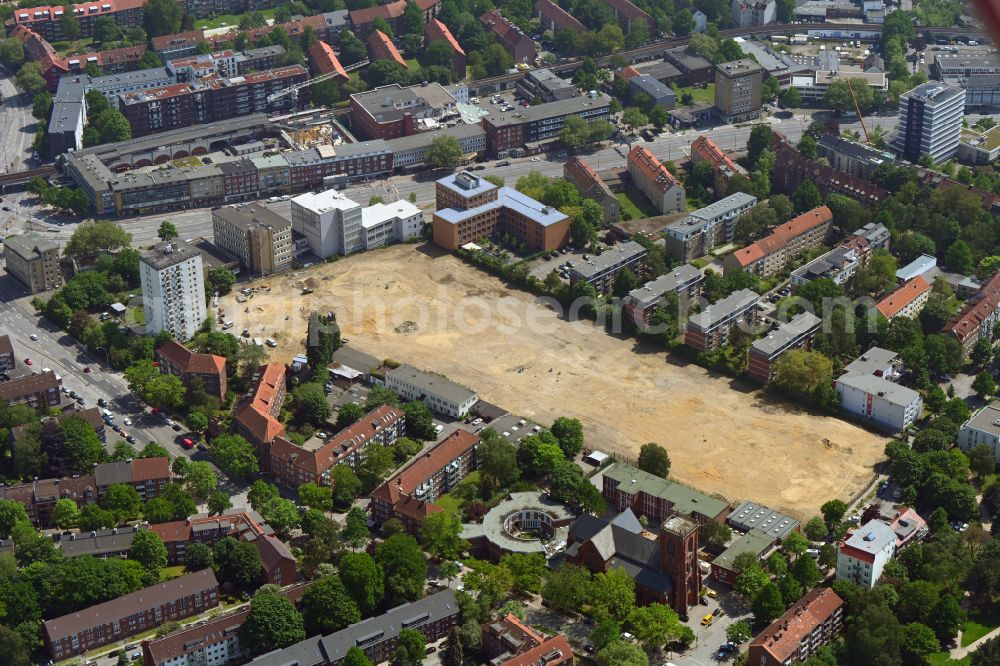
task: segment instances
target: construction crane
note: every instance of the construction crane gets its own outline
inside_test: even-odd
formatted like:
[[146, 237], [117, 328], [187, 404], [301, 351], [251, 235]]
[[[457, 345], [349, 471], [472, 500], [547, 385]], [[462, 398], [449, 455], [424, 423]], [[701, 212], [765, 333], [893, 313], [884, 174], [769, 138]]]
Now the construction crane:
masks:
[[310, 86], [330, 79], [342, 75], [342, 73], [353, 71], [369, 64], [370, 60], [364, 60], [342, 68], [342, 71], [333, 71], [313, 78], [307, 81], [293, 85], [271, 94], [267, 98], [268, 105], [272, 103], [276, 100], [288, 95], [296, 93], [300, 90]]
[[854, 92], [849, 78], [846, 80], [847, 86], [854, 104], [858, 119], [866, 138], [866, 144], [871, 144], [871, 138], [865, 124]]

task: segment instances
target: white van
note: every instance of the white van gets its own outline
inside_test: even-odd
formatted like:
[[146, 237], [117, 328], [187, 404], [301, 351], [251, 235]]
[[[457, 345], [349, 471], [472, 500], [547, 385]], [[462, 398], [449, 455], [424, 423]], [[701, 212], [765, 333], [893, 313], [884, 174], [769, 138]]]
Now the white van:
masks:
[[267, 338], [265, 342], [267, 346], [271, 347], [273, 348], [277, 346], [277, 341], [272, 338]]

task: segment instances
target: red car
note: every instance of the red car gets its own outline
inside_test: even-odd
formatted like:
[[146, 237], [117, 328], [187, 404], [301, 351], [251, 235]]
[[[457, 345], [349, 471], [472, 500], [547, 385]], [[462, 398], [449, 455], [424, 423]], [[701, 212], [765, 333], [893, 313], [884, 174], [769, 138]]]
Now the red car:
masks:
[[160, 409], [158, 407], [154, 407], [152, 408], [151, 409], [151, 413], [155, 415], [160, 413]]
[[185, 449], [190, 449], [194, 447], [194, 442], [189, 438], [185, 438], [182, 440], [182, 444]]
[[29, 358], [25, 358], [24, 361], [25, 364], [29, 366], [33, 365], [32, 364], [32, 360]]
[[84, 367], [83, 372], [87, 374], [91, 373], [91, 369], [88, 365], [87, 367]]

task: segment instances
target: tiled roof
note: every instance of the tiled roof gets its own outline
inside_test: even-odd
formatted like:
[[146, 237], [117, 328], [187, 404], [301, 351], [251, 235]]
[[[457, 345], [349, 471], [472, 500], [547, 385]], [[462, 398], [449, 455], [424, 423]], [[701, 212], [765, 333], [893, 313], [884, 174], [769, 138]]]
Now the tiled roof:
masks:
[[605, 195], [613, 196], [613, 194], [605, 182], [600, 178], [589, 164], [580, 157], [572, 157], [564, 164], [564, 169], [570, 173], [575, 181], [581, 185], [580, 189], [585, 191], [594, 186], [599, 188]]
[[877, 309], [886, 319], [890, 319], [922, 295], [930, 290], [930, 286], [922, 276], [918, 276], [908, 281], [877, 304]]
[[989, 320], [1000, 306], [1000, 273], [997, 273], [988, 280], [979, 291], [950, 323], [946, 325], [942, 332], [951, 334], [964, 344], [972, 335], [976, 334], [983, 322]]
[[398, 1], [350, 11], [349, 14], [351, 23], [356, 27], [362, 25], [373, 22], [375, 19], [380, 17], [387, 20], [398, 18], [402, 16], [406, 8], [406, 4], [405, 0], [396, 0]]
[[723, 169], [733, 175], [746, 175], [746, 170], [737, 164], [710, 139], [706, 136], [699, 136], [691, 145], [691, 149], [692, 155], [697, 154], [698, 156], [712, 164], [713, 168], [717, 170]]
[[626, 18], [629, 23], [638, 19], [642, 19], [646, 21], [648, 27], [652, 30], [655, 26], [655, 22], [651, 16], [628, 0], [605, 0], [607, 4], [618, 14]]
[[656, 184], [661, 191], [665, 192], [674, 187], [682, 185], [653, 154], [643, 146], [637, 145], [628, 153], [628, 161], [630, 165], [634, 165], [647, 179]]
[[442, 40], [448, 43], [454, 52], [465, 55], [465, 53], [461, 46], [444, 23], [436, 19], [432, 19], [427, 25], [428, 36], [432, 39]]
[[170, 465], [169, 458], [162, 456], [160, 457], [141, 458], [133, 459], [131, 464], [132, 470], [132, 478], [133, 482], [162, 479], [170, 479]]
[[568, 29], [578, 34], [587, 32], [587, 28], [581, 22], [558, 5], [549, 0], [536, 0], [534, 7], [536, 12], [549, 21], [553, 22], [557, 26], [557, 31], [563, 29]]
[[406, 62], [391, 40], [386, 34], [379, 30], [375, 30], [368, 36], [368, 44], [374, 59], [387, 60], [392, 60], [405, 67], [407, 66]]
[[349, 77], [330, 45], [321, 40], [317, 40], [309, 49], [309, 54], [310, 58], [320, 74], [326, 74], [334, 72], [345, 79]]
[[815, 629], [835, 613], [845, 602], [830, 588], [811, 590], [792, 606], [788, 611], [752, 640], [750, 644], [751, 648], [760, 647], [772, 656], [777, 663], [785, 663], [798, 649], [803, 640]]
[[268, 364], [263, 366], [263, 370], [250, 400], [237, 412], [236, 419], [260, 442], [269, 442], [278, 436], [284, 433], [284, 426], [270, 414], [280, 412], [281, 405], [275, 405], [279, 391], [285, 380], [285, 367], [277, 364]]
[[[499, 663], [498, 666], [543, 666], [547, 664], [558, 663], [573, 664], [572, 650], [566, 637], [560, 634], [548, 638], [539, 645], [527, 651]], [[557, 651], [558, 655], [552, 653]]]
[[769, 235], [759, 241], [735, 252], [734, 257], [742, 266], [746, 266], [759, 259], [779, 251], [794, 239], [811, 230], [828, 223], [832, 222], [832, 213], [827, 206], [820, 206], [796, 217], [774, 228]]
[[371, 493], [371, 496], [386, 499], [394, 505], [403, 495], [411, 495], [415, 489], [443, 467], [476, 445], [480, 441], [478, 436], [465, 430], [459, 429], [425, 454], [415, 462], [389, 479]]
[[8, 400], [17, 400], [29, 395], [54, 389], [58, 390], [59, 383], [53, 372], [44, 372], [37, 375], [29, 375], [4, 382], [0, 382], [0, 398]]
[[157, 354], [184, 373], [209, 374], [221, 375], [225, 373], [226, 358], [220, 356], [193, 352], [183, 345], [175, 341], [171, 340], [157, 349]]

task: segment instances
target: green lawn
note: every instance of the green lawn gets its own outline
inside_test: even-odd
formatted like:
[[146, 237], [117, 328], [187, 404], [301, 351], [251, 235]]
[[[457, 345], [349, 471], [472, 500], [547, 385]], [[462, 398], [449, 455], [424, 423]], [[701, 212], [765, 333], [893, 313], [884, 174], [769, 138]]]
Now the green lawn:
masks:
[[404, 58], [407, 65], [408, 71], [413, 72], [420, 68], [421, 66], [417, 58], [413, 57], [414, 58]]
[[435, 503], [447, 513], [451, 514], [456, 513], [460, 510], [461, 506], [465, 500], [464, 488], [468, 486], [478, 486], [480, 479], [480, 474], [477, 470], [467, 476], [454, 490], [439, 497]]
[[617, 194], [623, 212], [628, 212], [632, 219], [642, 219], [658, 215], [658, 213], [650, 208], [648, 203], [643, 195], [634, 186], [628, 185], [624, 191]]
[[929, 656], [929, 664], [932, 666], [970, 666], [970, 658], [966, 657], [960, 660], [952, 660], [950, 657], [948, 652], [939, 652]]
[[984, 613], [980, 612], [971, 614], [963, 629], [961, 644], [964, 648], [996, 628], [1000, 625], [1000, 609]]
[[94, 43], [94, 39], [89, 37], [87, 38], [81, 38], [74, 41], [58, 41], [51, 44], [61, 56], [66, 56], [72, 53], [81, 53], [88, 46]]
[[695, 86], [679, 87], [675, 88], [678, 104], [680, 103], [681, 98], [684, 93], [690, 93], [695, 103], [700, 102], [714, 103], [715, 97], [715, 83], [710, 83], [704, 88]]
[[140, 306], [138, 307], [132, 308], [132, 316], [136, 324], [145, 325], [144, 308]]
[[185, 565], [178, 565], [164, 568], [160, 570], [160, 581], [167, 581], [182, 576], [185, 572]]
[[[211, 29], [223, 27], [238, 27], [242, 14], [225, 14], [209, 19], [199, 20], [195, 22], [195, 28], [201, 28]], [[259, 10], [267, 19], [273, 18], [275, 9]]]

